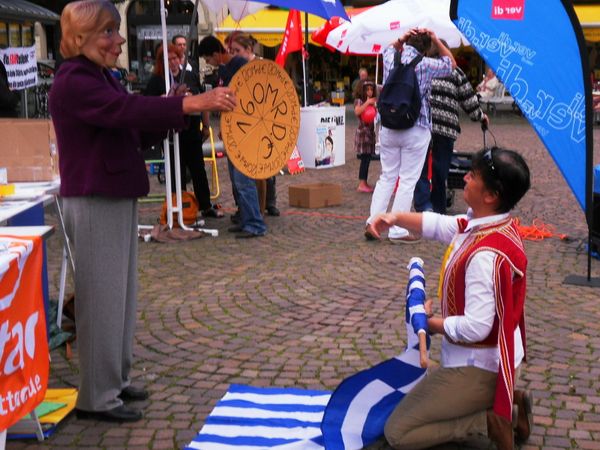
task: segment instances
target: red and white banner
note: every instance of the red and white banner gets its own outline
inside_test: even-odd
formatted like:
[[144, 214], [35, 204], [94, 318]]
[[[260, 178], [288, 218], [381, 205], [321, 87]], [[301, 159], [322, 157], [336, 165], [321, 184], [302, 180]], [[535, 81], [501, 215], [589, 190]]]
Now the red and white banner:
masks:
[[0, 50], [0, 57], [6, 69], [10, 90], [21, 90], [38, 85], [37, 63], [35, 50], [35, 46], [30, 47], [11, 47]]
[[281, 46], [275, 60], [276, 63], [283, 67], [285, 63], [288, 54], [294, 52], [302, 50], [303, 46], [302, 30], [300, 16], [300, 11], [291, 9], [289, 12], [285, 31]]
[[26, 237], [0, 236], [0, 430], [5, 430], [35, 408], [44, 398], [48, 383], [49, 365], [49, 356], [42, 288], [42, 239], [38, 237]]
[[289, 159], [287, 164], [289, 173], [293, 175], [304, 172], [305, 168], [303, 161], [297, 147], [296, 145]]

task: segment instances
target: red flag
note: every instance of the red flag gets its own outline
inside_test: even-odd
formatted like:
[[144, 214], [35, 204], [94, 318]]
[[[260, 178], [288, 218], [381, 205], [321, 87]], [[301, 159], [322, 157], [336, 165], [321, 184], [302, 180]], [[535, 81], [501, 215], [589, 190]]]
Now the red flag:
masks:
[[286, 28], [284, 34], [283, 40], [276, 58], [275, 62], [283, 67], [285, 63], [288, 54], [294, 52], [301, 50], [303, 47], [303, 42], [300, 15], [300, 11], [293, 9], [289, 11]]

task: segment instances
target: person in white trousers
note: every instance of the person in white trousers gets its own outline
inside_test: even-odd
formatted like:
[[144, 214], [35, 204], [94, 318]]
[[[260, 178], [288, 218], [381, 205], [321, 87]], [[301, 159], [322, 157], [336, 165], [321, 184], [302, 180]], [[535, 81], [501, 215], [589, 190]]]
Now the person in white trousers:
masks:
[[[375, 239], [369, 224], [375, 216], [386, 211], [398, 179], [398, 185], [391, 212], [410, 211], [415, 186], [420, 176], [431, 137], [431, 119], [429, 100], [432, 78], [449, 76], [456, 64], [451, 52], [441, 42], [435, 33], [431, 30], [415, 28], [410, 30], [383, 52], [384, 70], [384, 85], [390, 72], [394, 67], [394, 56], [397, 51], [401, 53], [400, 59], [402, 64], [408, 64], [417, 56], [427, 54], [433, 44], [437, 47], [440, 57], [436, 58], [424, 57], [415, 67], [422, 102], [420, 114], [414, 126], [405, 130], [396, 130], [382, 127], [380, 134], [381, 149], [380, 154], [382, 172], [374, 190], [370, 210], [370, 214], [364, 234], [367, 240]], [[395, 226], [389, 229], [388, 238], [392, 243], [411, 243], [420, 240], [403, 228]]]

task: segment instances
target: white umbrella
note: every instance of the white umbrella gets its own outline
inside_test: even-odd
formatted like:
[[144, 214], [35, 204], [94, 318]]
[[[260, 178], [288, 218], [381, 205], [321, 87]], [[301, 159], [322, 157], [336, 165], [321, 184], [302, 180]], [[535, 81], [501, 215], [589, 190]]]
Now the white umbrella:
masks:
[[202, 0], [202, 3], [211, 11], [216, 14], [219, 19], [223, 20], [229, 13], [235, 21], [238, 22], [248, 15], [251, 15], [268, 6], [267, 4], [243, 0]]
[[379, 54], [392, 42], [397, 39], [410, 29], [415, 27], [432, 29], [440, 38], [445, 39], [451, 47], [458, 47], [462, 44], [469, 46], [468, 42], [449, 18], [450, 0], [391, 0], [373, 7], [353, 17], [351, 22], [346, 22], [331, 31], [328, 35], [326, 40], [327, 44], [343, 53], [366, 54]]

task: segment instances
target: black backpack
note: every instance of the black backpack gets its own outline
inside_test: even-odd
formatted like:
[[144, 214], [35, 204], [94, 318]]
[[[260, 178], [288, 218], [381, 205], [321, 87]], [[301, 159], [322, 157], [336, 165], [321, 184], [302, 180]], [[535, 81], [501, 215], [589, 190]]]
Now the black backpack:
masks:
[[416, 56], [409, 64], [401, 64], [398, 52], [395, 56], [395, 65], [388, 77], [377, 102], [382, 124], [385, 127], [391, 129], [407, 129], [413, 127], [419, 116], [421, 105], [421, 95], [415, 70], [416, 65], [422, 60], [423, 56], [421, 55]]

